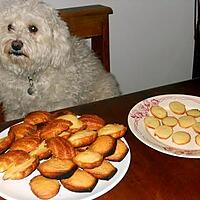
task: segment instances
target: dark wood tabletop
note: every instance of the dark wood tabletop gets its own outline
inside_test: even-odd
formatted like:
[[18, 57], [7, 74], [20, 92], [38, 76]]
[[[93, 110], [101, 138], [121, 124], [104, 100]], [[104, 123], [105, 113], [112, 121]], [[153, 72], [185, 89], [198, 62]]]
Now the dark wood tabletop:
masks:
[[[128, 171], [123, 179], [110, 191], [98, 198], [100, 200], [119, 200], [127, 200], [131, 199], [138, 200], [200, 200], [200, 194], [199, 190], [200, 186], [200, 160], [192, 158], [182, 158], [168, 155], [157, 151], [145, 145], [135, 137], [128, 128], [125, 138], [129, 145], [132, 157], [131, 158], [131, 162]], [[110, 99], [84, 105], [73, 107], [68, 109], [78, 114], [92, 113], [103, 117], [108, 123], [113, 122], [122, 123], [128, 126], [127, 121], [127, 117], [130, 110], [137, 103], [147, 98], [158, 95], [167, 94], [184, 94], [200, 96], [200, 79], [195, 79], [177, 83], [137, 92]], [[0, 124], [0, 129], [1, 131], [15, 122], [8, 122]]]

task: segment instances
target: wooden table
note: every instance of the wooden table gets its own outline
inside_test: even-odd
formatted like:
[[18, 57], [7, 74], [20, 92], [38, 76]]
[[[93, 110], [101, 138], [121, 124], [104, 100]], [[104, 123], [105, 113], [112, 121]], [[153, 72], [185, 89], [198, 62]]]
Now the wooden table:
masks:
[[[109, 192], [98, 198], [100, 200], [106, 199], [113, 200], [127, 200], [131, 199], [136, 200], [200, 200], [200, 194], [199, 190], [200, 186], [200, 160], [198, 159], [180, 158], [164, 154], [148, 147], [141, 142], [128, 130], [125, 137], [130, 147], [132, 157], [130, 166], [127, 173], [120, 183]], [[131, 108], [136, 104], [142, 100], [152, 96], [164, 94], [184, 94], [200, 96], [200, 79], [193, 80], [190, 80], [170, 85], [147, 90], [134, 93], [106, 100], [70, 108], [73, 111], [78, 114], [90, 113], [94, 113], [99, 115], [106, 119], [107, 122], [115, 122], [122, 123], [127, 125], [127, 116]], [[13, 122], [0, 124], [0, 130], [1, 130], [13, 123]]]

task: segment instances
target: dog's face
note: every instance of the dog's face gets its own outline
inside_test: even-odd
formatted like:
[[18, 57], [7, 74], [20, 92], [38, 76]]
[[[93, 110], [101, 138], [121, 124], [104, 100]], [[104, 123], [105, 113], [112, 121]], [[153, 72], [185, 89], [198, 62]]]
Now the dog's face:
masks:
[[28, 74], [37, 72], [45, 69], [50, 66], [57, 67], [62, 61], [64, 55], [66, 59], [67, 54], [69, 54], [70, 44], [68, 40], [69, 34], [68, 30], [64, 23], [59, 18], [57, 15], [57, 12], [50, 7], [43, 3], [33, 0], [14, 0], [12, 4], [12, 0], [10, 0], [8, 5], [0, 7], [1, 18], [0, 19], [0, 65], [6, 69], [18, 75], [23, 74]]

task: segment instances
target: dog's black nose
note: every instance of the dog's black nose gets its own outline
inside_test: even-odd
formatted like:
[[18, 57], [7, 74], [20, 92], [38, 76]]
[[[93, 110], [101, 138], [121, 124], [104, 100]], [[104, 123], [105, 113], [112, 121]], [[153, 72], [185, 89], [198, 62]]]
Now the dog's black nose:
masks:
[[12, 42], [11, 46], [13, 50], [17, 51], [22, 49], [23, 45], [23, 42], [20, 40], [16, 40], [12, 41]]

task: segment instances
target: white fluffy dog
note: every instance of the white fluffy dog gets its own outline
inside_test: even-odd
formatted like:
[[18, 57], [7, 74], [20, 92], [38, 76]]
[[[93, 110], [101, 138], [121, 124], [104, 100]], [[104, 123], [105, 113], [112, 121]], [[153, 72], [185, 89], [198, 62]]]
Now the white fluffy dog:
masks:
[[19, 118], [23, 116], [27, 113], [36, 110], [46, 110], [50, 111], [85, 103], [112, 97], [120, 94], [117, 82], [111, 74], [106, 72], [98, 59], [94, 55], [83, 41], [71, 36], [65, 23], [60, 19], [56, 10], [43, 2], [35, 0], [1, 0], [0, 3], [0, 102], [3, 102], [7, 120]]

